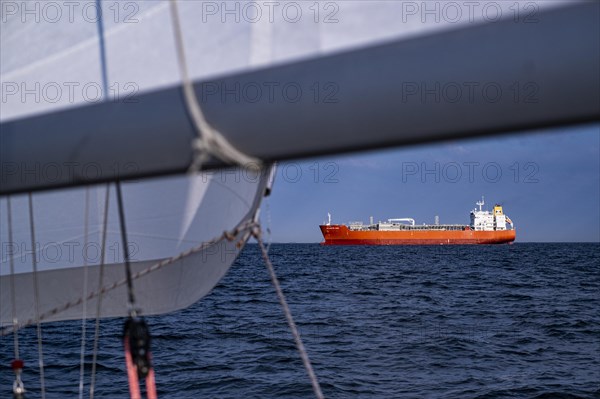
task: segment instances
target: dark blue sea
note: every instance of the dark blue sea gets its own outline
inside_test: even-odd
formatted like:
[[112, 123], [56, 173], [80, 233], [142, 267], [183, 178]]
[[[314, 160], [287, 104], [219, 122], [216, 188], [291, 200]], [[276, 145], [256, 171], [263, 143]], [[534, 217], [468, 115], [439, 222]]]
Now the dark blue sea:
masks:
[[[518, 244], [497, 246], [364, 247], [324, 247], [317, 245], [273, 244], [270, 254], [326, 398], [600, 398], [600, 244]], [[173, 314], [147, 318], [153, 335], [153, 354], [160, 398], [311, 398], [312, 390], [256, 244], [248, 246], [223, 280], [208, 297], [188, 309]], [[80, 321], [43, 325], [47, 398], [77, 398], [79, 379]], [[102, 321], [96, 398], [129, 398], [120, 336], [123, 320]], [[35, 328], [28, 328], [20, 334], [21, 352], [26, 364], [24, 377], [29, 399], [40, 397]], [[12, 336], [0, 338], [0, 398], [10, 398], [12, 382]], [[90, 321], [85, 382], [89, 383], [93, 326]]]

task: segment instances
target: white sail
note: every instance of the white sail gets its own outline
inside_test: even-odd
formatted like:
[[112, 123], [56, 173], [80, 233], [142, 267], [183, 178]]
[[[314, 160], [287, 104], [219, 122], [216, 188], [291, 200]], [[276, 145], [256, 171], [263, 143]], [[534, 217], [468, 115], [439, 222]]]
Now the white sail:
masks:
[[[207, 294], [225, 274], [250, 236], [249, 226], [253, 222], [268, 178], [237, 169], [217, 175], [204, 174], [127, 183], [123, 185], [124, 207], [137, 306], [144, 315], [164, 313], [188, 306]], [[128, 315], [122, 244], [114, 186], [110, 195], [103, 277], [100, 283], [100, 254], [106, 187], [90, 188], [91, 196], [87, 240], [84, 236], [85, 188], [33, 194], [39, 305], [39, 314], [43, 322], [96, 316], [97, 293], [104, 288], [109, 290], [102, 294], [101, 317]], [[9, 326], [15, 316], [20, 324], [29, 324], [36, 320], [32, 245], [29, 224], [28, 196], [11, 196], [12, 241], [8, 240], [7, 199], [0, 199], [2, 258], [0, 264], [0, 325]], [[187, 188], [206, 186], [195, 199], [198, 205], [191, 218], [184, 213]], [[241, 226], [239, 233], [227, 239], [222, 237], [224, 231], [232, 231]], [[188, 253], [175, 261], [167, 261], [182, 253]], [[87, 298], [86, 314], [83, 313], [83, 298]], [[13, 314], [13, 291], [15, 295], [16, 315]], [[16, 273], [11, 276], [11, 261]]]
[[[95, 0], [73, 3], [33, 1], [25, 2], [2, 1], [2, 23], [0, 73], [4, 94], [1, 121], [93, 103], [106, 98], [128, 101], [129, 96], [180, 84], [170, 13], [169, 1], [130, 1], [123, 3], [102, 0], [103, 44], [97, 32], [99, 21]], [[401, 38], [416, 37], [438, 31], [509, 19], [521, 24], [538, 22], [541, 11], [571, 3], [567, 1], [540, 1], [523, 4], [489, 1], [475, 2], [420, 2], [387, 0], [379, 1], [264, 2], [260, 1], [179, 1], [179, 9], [191, 79], [206, 79], [261, 67], [323, 56], [349, 49], [377, 45]], [[226, 97], [244, 96], [244, 88], [217, 88], [207, 85], [206, 96], [222, 95]], [[102, 44], [106, 55], [104, 67], [100, 56]], [[107, 71], [108, 82], [103, 82], [102, 67]], [[276, 87], [278, 97], [285, 95], [281, 87]]]

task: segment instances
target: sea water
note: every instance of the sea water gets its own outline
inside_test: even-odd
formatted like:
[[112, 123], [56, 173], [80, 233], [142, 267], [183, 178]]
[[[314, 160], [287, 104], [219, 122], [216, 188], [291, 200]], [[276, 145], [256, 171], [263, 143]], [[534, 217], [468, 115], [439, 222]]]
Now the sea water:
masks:
[[[269, 251], [273, 262], [326, 398], [600, 398], [600, 244], [533, 244], [519, 243], [512, 245], [484, 246], [410, 246], [380, 247], [368, 246], [326, 247], [314, 244], [274, 244]], [[256, 244], [247, 246], [228, 274], [210, 295], [188, 309], [166, 315], [147, 318], [153, 336], [152, 347], [159, 398], [310, 398], [312, 389]], [[81, 321], [43, 324], [43, 344], [46, 398], [75, 398], [79, 395]], [[121, 339], [123, 319], [102, 320], [95, 398], [129, 398]], [[37, 344], [35, 326], [20, 332], [21, 355], [26, 363], [23, 378], [30, 398], [40, 398]], [[9, 364], [13, 357], [13, 336], [0, 338], [0, 398], [10, 398], [13, 377]], [[88, 321], [84, 382], [88, 396], [92, 355], [93, 321]]]

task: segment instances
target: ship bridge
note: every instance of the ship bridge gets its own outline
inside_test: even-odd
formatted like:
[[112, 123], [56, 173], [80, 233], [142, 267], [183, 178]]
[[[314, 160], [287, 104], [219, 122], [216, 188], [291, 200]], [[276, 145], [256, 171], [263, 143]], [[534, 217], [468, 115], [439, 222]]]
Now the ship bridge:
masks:
[[[484, 198], [482, 197], [481, 201], [475, 202], [479, 209], [473, 209], [470, 214], [471, 218], [471, 229], [478, 231], [500, 231], [514, 229], [514, 225], [509, 217], [503, 213], [503, 209], [501, 205], [495, 204], [493, 211], [488, 211], [482, 209], [485, 204]], [[509, 224], [510, 228], [506, 225]]]

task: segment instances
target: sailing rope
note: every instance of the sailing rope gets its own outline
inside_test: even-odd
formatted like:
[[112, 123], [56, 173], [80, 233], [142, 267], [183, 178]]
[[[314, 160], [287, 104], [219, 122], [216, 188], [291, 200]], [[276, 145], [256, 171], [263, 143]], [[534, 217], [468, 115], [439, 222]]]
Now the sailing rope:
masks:
[[128, 245], [123, 202], [121, 184], [117, 181], [116, 186], [119, 218], [120, 222], [124, 259], [127, 283], [129, 316], [124, 326], [123, 338], [128, 378], [131, 399], [141, 399], [140, 386], [139, 379], [145, 379], [146, 391], [148, 399], [157, 399], [154, 373], [151, 361], [150, 342], [150, 332], [144, 319], [138, 315], [138, 310], [135, 306], [135, 299], [131, 269], [129, 249]]
[[34, 222], [32, 193], [30, 192], [28, 197], [29, 199], [29, 209], [30, 225], [32, 248], [33, 281], [34, 287], [34, 293], [35, 311], [37, 335], [38, 347], [38, 357], [40, 372], [40, 381], [41, 395], [42, 399], [45, 399], [45, 389], [44, 366], [41, 323], [39, 309], [39, 285], [38, 280], [37, 259]]
[[138, 317], [134, 318], [130, 317], [125, 323], [123, 337], [129, 386], [131, 399], [141, 399], [140, 383], [139, 379], [145, 379], [146, 391], [148, 399], [157, 399], [154, 371], [152, 367], [151, 360], [150, 344], [151, 339], [148, 327], [144, 319]]
[[269, 196], [264, 199], [265, 204], [266, 216], [267, 225], [266, 229], [267, 235], [267, 241], [266, 250], [267, 254], [269, 253], [272, 242], [271, 221], [271, 212], [270, 207]]
[[108, 73], [106, 51], [106, 44], [104, 30], [103, 14], [102, 9], [101, 0], [96, 0], [97, 20], [97, 25], [99, 45], [100, 55], [100, 61], [102, 81], [102, 85], [104, 101], [108, 101], [108, 97], [110, 93], [109, 89], [108, 80]]
[[116, 186], [118, 206], [118, 212], [120, 224], [125, 268], [127, 284], [128, 302], [128, 308], [130, 317], [137, 317], [137, 311], [135, 308], [135, 299], [131, 274], [131, 270], [129, 250], [128, 246], [123, 204], [121, 186], [120, 182], [116, 182]]
[[201, 168], [203, 163], [207, 161], [210, 156], [214, 156], [224, 162], [248, 168], [259, 169], [262, 162], [258, 159], [247, 155], [241, 152], [234, 147], [214, 128], [207, 121], [199, 103], [187, 66], [183, 35], [179, 16], [177, 0], [170, 0], [170, 7], [178, 64], [182, 81], [182, 85], [185, 104], [188, 112], [191, 117], [197, 136], [192, 145], [195, 153], [194, 158], [189, 170], [190, 173], [198, 172]]
[[[102, 293], [100, 292], [97, 299], [96, 314], [92, 361], [91, 379], [90, 384], [90, 399], [94, 399], [95, 381], [96, 375], [97, 355], [99, 336], [100, 315], [102, 299]], [[104, 274], [106, 238], [107, 236], [107, 227], [109, 204], [110, 194], [110, 183], [106, 187], [102, 237], [101, 247], [100, 249], [101, 253], [99, 277], [98, 290], [102, 289]]]
[[295, 343], [311, 382], [314, 394], [317, 399], [324, 399], [321, 388], [303, 343], [298, 329], [293, 318], [273, 266], [271, 262], [266, 248], [263, 242], [261, 230], [259, 226], [251, 231], [258, 242], [263, 258], [268, 269], [271, 279], [289, 326], [294, 338]]
[[[80, 359], [80, 369], [79, 392], [79, 399], [84, 399], [83, 398], [85, 363], [86, 330], [87, 308], [87, 300], [84, 299], [82, 306], [82, 321], [81, 328], [82, 332], [81, 336]], [[85, 190], [84, 225], [84, 252], [88, 246], [89, 222], [89, 192], [90, 188], [86, 186]], [[85, 298], [87, 291], [88, 279], [88, 263], [86, 253], [82, 252], [84, 265], [83, 263], [83, 290], [82, 290], [84, 298]]]
[[[20, 358], [19, 349], [18, 330], [15, 328], [14, 335], [14, 359], [11, 366], [15, 374], [15, 380], [13, 384], [13, 395], [14, 399], [23, 399], [26, 391], [21, 378], [21, 374], [24, 367], [24, 363]], [[10, 270], [10, 283], [11, 291], [12, 313], [13, 328], [18, 325], [16, 306], [16, 293], [14, 277], [14, 258], [11, 253], [9, 258]], [[13, 246], [12, 215], [11, 204], [10, 197], [7, 197], [7, 213], [8, 235], [8, 240], [9, 246]]]

